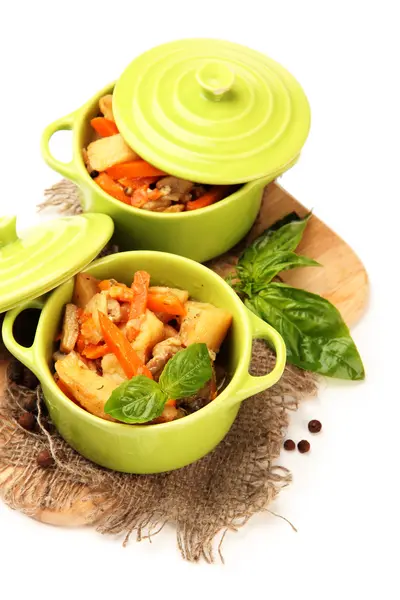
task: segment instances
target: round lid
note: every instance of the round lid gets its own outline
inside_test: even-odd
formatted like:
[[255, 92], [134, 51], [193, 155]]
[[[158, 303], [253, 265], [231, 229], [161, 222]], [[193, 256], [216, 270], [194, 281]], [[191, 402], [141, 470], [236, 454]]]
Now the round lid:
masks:
[[26, 231], [18, 238], [16, 232], [16, 217], [0, 217], [0, 313], [13, 308], [23, 301], [34, 299], [58, 286], [83, 269], [95, 258], [112, 236], [114, 227], [112, 219], [106, 215], [98, 214], [87, 214], [71, 217], [67, 217], [45, 222]]
[[235, 184], [249, 181], [268, 175], [281, 173], [298, 155], [307, 137], [310, 125], [310, 107], [300, 84], [280, 65], [266, 56], [241, 45], [213, 39], [189, 39], [165, 44], [148, 51], [137, 58], [128, 66], [116, 84], [113, 99], [113, 112], [120, 132], [130, 146], [149, 162], [168, 173], [200, 183], [219, 184]]

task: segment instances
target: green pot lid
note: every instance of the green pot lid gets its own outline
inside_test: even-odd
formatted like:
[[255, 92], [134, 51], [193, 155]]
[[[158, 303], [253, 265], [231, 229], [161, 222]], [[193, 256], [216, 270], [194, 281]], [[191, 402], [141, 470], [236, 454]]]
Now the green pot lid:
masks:
[[99, 214], [86, 214], [77, 216], [60, 218], [42, 223], [24, 232], [19, 239], [16, 232], [16, 217], [0, 217], [0, 313], [12, 309], [23, 301], [34, 299], [55, 288], [86, 267], [100, 252], [112, 236], [114, 225], [110, 216]]
[[197, 182], [215, 184], [230, 184], [246, 182], [265, 176], [281, 173], [298, 155], [307, 137], [310, 125], [310, 108], [306, 97], [297, 80], [280, 65], [268, 57], [249, 48], [226, 41], [202, 39], [188, 39], [158, 46], [135, 59], [126, 69], [116, 84], [114, 91], [113, 108], [116, 122], [121, 133], [129, 145], [148, 161], [168, 173]]

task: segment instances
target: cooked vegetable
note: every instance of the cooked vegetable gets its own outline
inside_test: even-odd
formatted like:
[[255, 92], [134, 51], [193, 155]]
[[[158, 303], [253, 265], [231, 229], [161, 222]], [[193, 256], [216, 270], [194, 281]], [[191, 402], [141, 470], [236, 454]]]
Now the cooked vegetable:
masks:
[[112, 94], [110, 94], [103, 96], [99, 101], [99, 109], [108, 120], [115, 121], [113, 113], [112, 105], [112, 101], [113, 97]]
[[110, 350], [106, 343], [96, 344], [87, 344], [82, 351], [83, 356], [89, 359], [94, 360], [105, 356], [110, 353]]
[[[109, 414], [120, 421], [128, 423], [141, 423], [150, 421], [162, 415], [166, 403], [171, 399], [175, 400], [185, 395], [187, 391], [194, 393], [205, 384], [212, 375], [212, 369], [208, 350], [204, 344], [196, 344], [176, 354], [168, 363], [158, 383], [141, 376], [135, 377], [121, 384], [111, 395], [104, 409]], [[173, 413], [176, 418], [177, 413], [174, 409]], [[172, 410], [176, 407], [169, 405]]]
[[74, 349], [79, 333], [78, 310], [75, 304], [67, 304], [65, 308], [60, 344], [60, 348], [61, 352], [66, 353], [70, 352]]
[[90, 121], [91, 125], [96, 132], [103, 137], [107, 137], [118, 134], [119, 132], [115, 122], [112, 121], [103, 117], [96, 117]]
[[286, 343], [288, 361], [301, 368], [332, 377], [346, 379], [359, 380], [365, 377], [363, 363], [349, 331], [338, 310], [327, 300], [315, 294], [270, 280], [282, 270], [302, 266], [311, 266], [318, 265], [313, 260], [293, 254], [301, 239], [310, 217], [309, 214], [305, 219], [297, 220], [286, 218], [280, 227], [273, 226], [256, 239], [240, 258], [237, 267], [237, 280], [233, 286], [243, 297], [246, 305], [256, 314], [278, 330]]
[[192, 301], [188, 301], [185, 305], [187, 313], [181, 322], [180, 335], [182, 341], [185, 346], [190, 346], [190, 344], [201, 342], [207, 344], [208, 348], [217, 353], [221, 344], [224, 339], [231, 324], [232, 318], [231, 314], [224, 310], [207, 303]]
[[[215, 350], [204, 343], [189, 343], [191, 325], [187, 323], [186, 305], [193, 313], [193, 304], [199, 306], [192, 320], [202, 323], [205, 317], [200, 314], [214, 309], [210, 322], [214, 330], [214, 348], [221, 344], [221, 316], [226, 319], [226, 313], [208, 304], [189, 302], [189, 291], [163, 286], [150, 286], [150, 274], [140, 270], [135, 273], [130, 287], [112, 278], [100, 281], [88, 275], [82, 274], [76, 277], [74, 295], [81, 306], [66, 304], [62, 331], [57, 337], [64, 352], [56, 350], [53, 355], [56, 370], [55, 379], [66, 395], [82, 407], [98, 416], [104, 416], [105, 411], [121, 421], [129, 423], [164, 423], [180, 418], [212, 401], [218, 394], [213, 363], [216, 357]], [[152, 312], [156, 308], [163, 312]]]
[[101, 367], [103, 376], [111, 379], [119, 385], [119, 384], [128, 379], [121, 365], [114, 353], [108, 353], [102, 358], [101, 363]]
[[160, 295], [167, 294], [172, 294], [177, 297], [182, 304], [185, 304], [189, 298], [189, 291], [181, 289], [162, 286], [149, 286], [149, 293], [154, 294]]
[[99, 312], [99, 320], [104, 339], [111, 351], [115, 354], [123, 369], [127, 377], [131, 378], [137, 375], [145, 375], [146, 377], [153, 378], [150, 372], [141, 360], [126, 338], [116, 325], [102, 312]]
[[149, 310], [146, 311], [139, 325], [138, 332], [132, 343], [132, 347], [143, 362], [147, 362], [150, 356], [150, 354], [155, 345], [164, 339], [164, 324]]
[[77, 353], [71, 352], [66, 358], [55, 363], [55, 368], [59, 377], [62, 382], [79, 403], [83, 407], [91, 413], [104, 419], [113, 420], [104, 410], [105, 404], [115, 388], [117, 384], [100, 376], [96, 373], [90, 370], [78, 357]]
[[137, 271], [134, 276], [133, 282], [131, 286], [132, 291], [134, 296], [132, 301], [130, 313], [129, 318], [134, 319], [138, 318], [143, 315], [146, 311], [147, 301], [150, 279], [150, 275], [144, 271]]
[[75, 278], [74, 291], [72, 300], [74, 304], [81, 308], [85, 308], [88, 303], [91, 299], [98, 291], [98, 285], [99, 281], [91, 275], [84, 273], [79, 273]]
[[121, 201], [126, 204], [131, 205], [131, 201], [130, 197], [126, 195], [122, 186], [116, 182], [106, 173], [102, 173], [95, 177], [94, 179], [99, 186], [107, 193], [116, 199]]
[[87, 152], [88, 160], [92, 168], [97, 170], [100, 172], [104, 171], [115, 165], [129, 161], [134, 161], [137, 159], [137, 155], [125, 142], [120, 134], [117, 134], [112, 136], [96, 140], [88, 145]]
[[[159, 176], [164, 175], [164, 172], [141, 159], [135, 160], [137, 154], [135, 158], [128, 159], [125, 161], [118, 161], [113, 163], [114, 166], [107, 167], [107, 172], [113, 179], [130, 178], [141, 178]], [[91, 161], [92, 167], [94, 163]], [[90, 160], [90, 153], [89, 158]]]
[[171, 315], [182, 316], [186, 314], [185, 305], [179, 300], [177, 296], [170, 292], [165, 292], [159, 293], [151, 291], [148, 295], [147, 302], [147, 307], [152, 311], [170, 314]]
[[186, 206], [186, 210], [194, 210], [206, 207], [220, 200], [225, 196], [229, 194], [229, 186], [214, 186], [207, 192], [203, 195], [198, 198], [198, 199], [187, 202]]

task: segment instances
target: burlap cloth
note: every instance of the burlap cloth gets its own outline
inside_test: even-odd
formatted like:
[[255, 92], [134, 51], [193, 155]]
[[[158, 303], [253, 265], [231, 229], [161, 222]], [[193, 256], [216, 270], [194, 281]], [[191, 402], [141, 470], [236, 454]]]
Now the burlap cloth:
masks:
[[[173, 472], [154, 475], [133, 475], [117, 473], [101, 468], [80, 456], [65, 443], [49, 422], [39, 387], [32, 391], [29, 375], [14, 363], [9, 366], [5, 394], [0, 409], [0, 491], [8, 506], [38, 518], [45, 511], [63, 511], [85, 505], [84, 522], [93, 524], [99, 532], [124, 536], [125, 544], [134, 531], [138, 541], [158, 533], [166, 523], [175, 523], [179, 550], [184, 559], [195, 562], [202, 558], [209, 562], [214, 562], [216, 548], [222, 560], [221, 545], [226, 532], [243, 526], [255, 513], [265, 510], [291, 478], [289, 471], [277, 463], [288, 423], [288, 411], [296, 409], [301, 398], [317, 394], [317, 380], [312, 374], [288, 365], [281, 380], [272, 388], [245, 401], [229, 433], [214, 451], [194, 464]], [[47, 193], [47, 205], [58, 205], [60, 209], [77, 212], [79, 201], [73, 184], [63, 182]], [[270, 370], [274, 360], [273, 353], [258, 339], [253, 346], [251, 373], [259, 376]], [[35, 405], [36, 429], [30, 433], [18, 425], [17, 420], [21, 412]], [[37, 465], [38, 453], [49, 449], [56, 463], [45, 469]], [[222, 261], [214, 261], [211, 266], [219, 273], [235, 260], [225, 256]]]

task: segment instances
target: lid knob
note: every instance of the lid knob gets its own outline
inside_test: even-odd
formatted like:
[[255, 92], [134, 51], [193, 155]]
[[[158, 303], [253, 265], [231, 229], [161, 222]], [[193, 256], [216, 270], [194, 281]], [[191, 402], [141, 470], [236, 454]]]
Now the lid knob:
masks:
[[16, 216], [8, 216], [6, 217], [0, 217], [0, 247], [4, 246], [11, 243], [15, 242], [18, 238], [16, 231]]
[[224, 95], [230, 90], [233, 85], [235, 78], [234, 72], [222, 61], [206, 61], [196, 73], [196, 78], [208, 98], [217, 101], [221, 100]]

